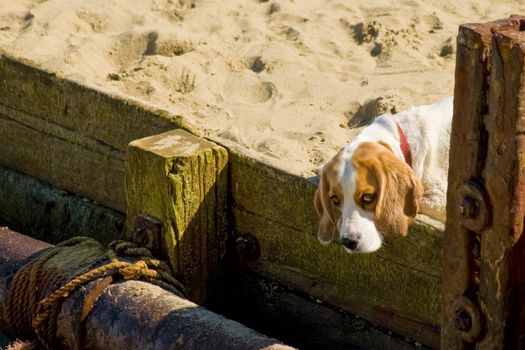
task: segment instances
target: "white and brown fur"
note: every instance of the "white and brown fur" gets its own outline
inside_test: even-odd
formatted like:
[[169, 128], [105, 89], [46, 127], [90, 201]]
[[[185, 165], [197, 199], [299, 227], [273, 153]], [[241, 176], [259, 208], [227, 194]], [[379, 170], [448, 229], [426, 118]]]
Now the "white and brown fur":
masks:
[[[378, 117], [329, 161], [321, 169], [319, 186], [315, 196], [315, 205], [320, 218], [318, 238], [322, 244], [330, 244], [337, 229], [342, 244], [348, 252], [373, 252], [381, 247], [384, 237], [389, 236], [406, 236], [412, 219], [419, 212], [443, 221], [445, 216], [449, 147], [453, 104], [452, 96], [435, 104], [414, 107], [394, 115], [385, 114]], [[401, 139], [396, 123], [400, 126], [410, 149], [412, 160], [411, 167], [405, 160], [401, 147]], [[341, 213], [339, 220], [335, 220], [337, 210]]]

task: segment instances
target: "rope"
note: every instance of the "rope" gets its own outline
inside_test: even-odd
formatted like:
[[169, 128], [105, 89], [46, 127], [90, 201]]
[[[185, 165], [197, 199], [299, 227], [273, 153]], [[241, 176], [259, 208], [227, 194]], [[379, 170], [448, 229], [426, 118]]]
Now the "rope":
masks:
[[[184, 296], [185, 292], [182, 284], [173, 277], [170, 267], [164, 262], [154, 258], [153, 254], [147, 248], [139, 247], [132, 243], [121, 241], [115, 241], [110, 244], [106, 253], [96, 241], [85, 237], [76, 237], [65, 241], [49, 249], [32, 259], [17, 272], [10, 283], [5, 306], [5, 318], [12, 331], [16, 329], [16, 334], [25, 339], [33, 339], [24, 343], [18, 348], [30, 350], [43, 348], [47, 350], [53, 349], [56, 342], [57, 324], [57, 317], [60, 312], [61, 302], [80, 286], [105, 276], [119, 276], [126, 280], [143, 280], [161, 287], [180, 296]], [[58, 265], [52, 259], [68, 257], [62, 266]], [[72, 257], [75, 249], [87, 253]], [[70, 266], [73, 261], [78, 262], [77, 266]]]

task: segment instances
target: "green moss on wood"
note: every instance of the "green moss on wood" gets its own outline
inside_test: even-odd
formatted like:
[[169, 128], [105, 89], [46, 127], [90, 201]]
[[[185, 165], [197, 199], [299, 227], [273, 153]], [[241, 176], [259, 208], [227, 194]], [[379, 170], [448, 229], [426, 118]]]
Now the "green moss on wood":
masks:
[[162, 242], [165, 253], [176, 273], [184, 282], [194, 300], [201, 301], [205, 298], [206, 290], [213, 279], [212, 272], [216, 270], [225, 245], [226, 237], [227, 164], [229, 159], [226, 150], [215, 144], [180, 130], [177, 130], [131, 142], [128, 150], [126, 164], [127, 172], [128, 226], [129, 230], [133, 229], [135, 217], [139, 214], [145, 214], [158, 218], [163, 224]]
[[18, 58], [0, 55], [0, 75], [4, 84], [0, 84], [0, 95], [4, 104], [26, 112], [44, 120], [52, 121], [64, 127], [71, 128], [120, 150], [124, 150], [129, 142], [135, 139], [177, 128], [183, 129], [193, 133], [192, 129], [181, 117], [119, 95], [101, 91], [36, 67], [32, 62]]
[[81, 196], [87, 197], [114, 209], [124, 211], [124, 170], [123, 165], [124, 153], [88, 138], [83, 137], [72, 131], [51, 123], [39, 120], [33, 120], [25, 113], [6, 108], [0, 104], [0, 160], [0, 164], [6, 166], [70, 191]]
[[150, 135], [177, 128], [193, 132], [190, 126], [179, 116], [118, 95], [107, 93], [35, 67], [33, 62], [0, 54], [0, 154], [0, 164], [17, 170], [48, 182], [58, 187], [92, 199], [117, 210], [125, 211], [123, 152], [130, 141]]
[[96, 239], [104, 245], [115, 239], [121, 239], [125, 221], [124, 215], [115, 211], [97, 204], [84, 198], [78, 197], [30, 177], [0, 166], [0, 222], [0, 226], [7, 226], [17, 231], [51, 243], [57, 243], [68, 238], [79, 235], [89, 236]]

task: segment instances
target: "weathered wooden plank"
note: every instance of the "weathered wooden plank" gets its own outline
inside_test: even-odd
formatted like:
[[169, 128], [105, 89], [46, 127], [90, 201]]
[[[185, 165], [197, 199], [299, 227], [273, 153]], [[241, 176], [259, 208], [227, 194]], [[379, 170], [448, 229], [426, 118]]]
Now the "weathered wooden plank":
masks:
[[194, 136], [182, 130], [176, 130], [133, 141], [129, 144], [126, 161], [126, 183], [128, 227], [131, 232], [136, 225], [136, 218], [140, 213], [157, 218], [162, 224], [161, 250], [167, 258], [178, 277], [188, 290], [189, 298], [200, 303], [206, 299], [207, 292], [217, 275], [220, 257], [225, 252], [227, 221], [227, 171], [228, 155], [225, 149], [209, 141]]
[[487, 85], [488, 67], [487, 57], [490, 53], [490, 27], [474, 24], [460, 26], [457, 42], [454, 101], [454, 115], [452, 124], [447, 199], [447, 221], [444, 236], [444, 250], [445, 254], [443, 279], [444, 291], [442, 334], [441, 345], [443, 349], [459, 349], [466, 346], [455, 326], [455, 318], [454, 301], [459, 296], [477, 291], [476, 281], [470, 279], [476, 269], [474, 262], [479, 256], [479, 248], [475, 249], [477, 239], [475, 234], [462, 225], [460, 213], [456, 209], [461, 200], [460, 186], [466, 181], [480, 178], [484, 163], [486, 151], [486, 132], [483, 122], [483, 116], [486, 112], [487, 106], [485, 91]]
[[520, 26], [513, 28], [501, 28], [496, 30], [492, 40], [491, 71], [489, 94], [489, 114], [486, 119], [486, 124], [489, 134], [489, 144], [486, 165], [483, 173], [486, 189], [493, 207], [492, 226], [483, 233], [481, 244], [480, 302], [484, 316], [486, 333], [477, 345], [477, 349], [523, 349], [525, 345], [525, 304], [523, 292], [525, 287], [525, 243], [522, 237], [525, 213], [525, 36], [521, 30], [525, 21], [524, 16]]
[[143, 103], [135, 102], [131, 98], [104, 91], [99, 87], [84, 85], [63, 77], [55, 73], [39, 69], [35, 63], [23, 58], [9, 56], [5, 54], [0, 54], [0, 103], [42, 119], [51, 121], [66, 128], [74, 130], [78, 133], [87, 136], [123, 151], [130, 141], [169, 130], [179, 128], [191, 131], [191, 127], [185, 123], [180, 115], [174, 115], [160, 109], [154, 108]]
[[57, 243], [68, 238], [79, 235], [90, 236], [105, 245], [113, 240], [122, 238], [125, 220], [125, 216], [121, 213], [115, 211], [96, 203], [61, 190], [26, 175], [0, 166], [0, 226], [7, 226], [16, 231], [30, 233], [34, 237], [52, 243]]
[[439, 326], [441, 302], [441, 231], [424, 224], [415, 224], [408, 239], [392, 242], [376, 254], [358, 255], [347, 254], [337, 243], [323, 248], [315, 237], [318, 221], [313, 204], [313, 198], [316, 186], [307, 180], [290, 175], [232, 152], [230, 156], [232, 195], [234, 202], [234, 231], [239, 234], [249, 233], [257, 239], [260, 247], [260, 257], [254, 262], [244, 261], [245, 267], [326, 302], [365, 317], [381, 325], [434, 347], [439, 346]]
[[137, 102], [62, 78], [53, 73], [36, 68], [32, 62], [0, 54], [0, 164], [14, 169], [48, 182], [58, 187], [95, 200], [107, 206], [125, 212], [123, 155], [128, 143], [135, 139], [177, 128], [190, 130], [181, 117]]
[[122, 211], [125, 209], [124, 183], [124, 152], [96, 142], [88, 138], [82, 138], [72, 130], [68, 130], [58, 125], [44, 125], [37, 119], [33, 119], [22, 112], [14, 112], [5, 108], [0, 108], [0, 164], [47, 182], [61, 188], [104, 204], [109, 207]]
[[218, 299], [208, 306], [214, 311], [236, 320], [259, 331], [302, 349], [328, 349], [333, 350], [356, 349], [383, 349], [394, 350], [425, 349], [426, 347], [409, 340], [405, 337], [399, 335], [334, 306], [322, 303], [317, 299], [244, 269], [233, 269], [228, 271], [227, 276], [218, 292], [214, 297]]
[[491, 72], [490, 56], [492, 47], [491, 42], [492, 31], [497, 28], [519, 28], [520, 16], [503, 20], [481, 24], [467, 24], [460, 26], [457, 42], [454, 99], [454, 115], [452, 125], [447, 198], [447, 219], [444, 237], [444, 246], [445, 256], [443, 278], [444, 297], [441, 347], [445, 349], [461, 349], [468, 348], [478, 335], [475, 326], [466, 326], [458, 329], [459, 316], [466, 306], [459, 300], [469, 300], [475, 309], [479, 308], [477, 300], [480, 251], [480, 229], [473, 231], [464, 225], [464, 219], [472, 220], [465, 213], [459, 210], [465, 203], [463, 187], [469, 180], [483, 187], [482, 173], [487, 155], [488, 134], [484, 123], [488, 109], [488, 98], [489, 76]]

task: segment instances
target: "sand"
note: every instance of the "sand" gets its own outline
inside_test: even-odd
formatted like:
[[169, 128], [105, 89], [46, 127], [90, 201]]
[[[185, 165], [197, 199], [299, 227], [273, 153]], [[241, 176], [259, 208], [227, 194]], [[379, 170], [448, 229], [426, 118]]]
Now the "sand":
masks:
[[353, 136], [358, 128], [380, 113], [401, 110], [411, 105], [431, 103], [453, 93], [455, 39], [459, 23], [482, 22], [525, 13], [525, 1], [436, 1], [410, 0], [400, 1], [376, 0], [217, 0], [213, 1], [183, 0], [0, 0], [0, 50], [32, 61], [35, 65], [73, 79], [156, 106], [182, 116], [199, 133], [294, 174], [309, 176]]

